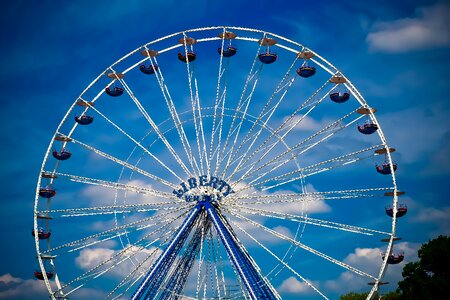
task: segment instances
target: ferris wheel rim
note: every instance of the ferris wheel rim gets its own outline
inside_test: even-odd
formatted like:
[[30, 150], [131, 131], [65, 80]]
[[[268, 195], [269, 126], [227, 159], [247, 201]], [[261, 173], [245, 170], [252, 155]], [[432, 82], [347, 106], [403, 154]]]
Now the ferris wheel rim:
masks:
[[[34, 212], [34, 232], [36, 233], [38, 229], [38, 222], [39, 212], [38, 208], [39, 194], [39, 189], [41, 186], [42, 173], [46, 171], [45, 165], [49, 157], [56, 138], [62, 125], [63, 125], [79, 100], [83, 101], [83, 95], [108, 71], [113, 70], [113, 67], [135, 53], [144, 49], [163, 40], [180, 35], [185, 35], [188, 33], [219, 30], [220, 29], [225, 31], [228, 29], [255, 32], [274, 37], [290, 43], [312, 52], [320, 61], [311, 59], [316, 63], [324, 70], [328, 72], [332, 76], [338, 75], [344, 77], [346, 80], [345, 86], [350, 90], [362, 107], [370, 108], [360, 93], [346, 77], [337, 68], [310, 49], [300, 44], [278, 35], [266, 31], [242, 27], [224, 26], [218, 26], [214, 27], [206, 27], [191, 29], [174, 33], [152, 41], [130, 52], [111, 65], [92, 82], [87, 87], [74, 102], [67, 112], [58, 126], [55, 132], [44, 157], [36, 188]], [[386, 149], [386, 157], [392, 169], [393, 162], [386, 139], [373, 111], [370, 111], [369, 117], [379, 126], [378, 134], [382, 142], [382, 146]], [[387, 252], [391, 251], [395, 237], [396, 225], [396, 214], [392, 217], [391, 236], [387, 248]], [[42, 271], [45, 269], [40, 249], [40, 242], [37, 234], [35, 234], [35, 243], [38, 254], [38, 261]], [[394, 172], [391, 173], [393, 184], [393, 206], [398, 205], [397, 188], [396, 178]], [[387, 256], [383, 261], [378, 278], [374, 282], [378, 282], [386, 270], [387, 262]], [[46, 273], [44, 271], [44, 281], [49, 291], [54, 291], [51, 287]], [[215, 36], [214, 38], [198, 39], [197, 43], [207, 42], [214, 40], [221, 40]], [[287, 46], [283, 47], [283, 45], [277, 44], [277, 46], [289, 52], [298, 53], [294, 50]], [[56, 284], [60, 288], [60, 283], [51, 258], [51, 264], [55, 274]], [[69, 139], [79, 124], [75, 123], [73, 128], [67, 136]], [[157, 52], [163, 53], [174, 49], [173, 46]], [[102, 92], [91, 101], [94, 103], [101, 96]], [[372, 295], [378, 284], [375, 284], [370, 293]], [[122, 73], [125, 74], [130, 70], [135, 68], [137, 64]], [[58, 162], [53, 170], [53, 174], [57, 172]], [[238, 36], [236, 40], [246, 41]], [[64, 145], [69, 142], [65, 140]], [[178, 48], [183, 45], [177, 45]], [[321, 62], [326, 64], [322, 66]], [[88, 104], [86, 111], [90, 106]], [[144, 57], [143, 61], [147, 60]]]

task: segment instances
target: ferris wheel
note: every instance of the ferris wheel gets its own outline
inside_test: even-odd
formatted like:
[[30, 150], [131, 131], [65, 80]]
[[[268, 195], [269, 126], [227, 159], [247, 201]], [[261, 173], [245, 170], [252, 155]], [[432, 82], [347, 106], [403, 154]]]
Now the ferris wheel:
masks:
[[[370, 297], [378, 290], [388, 265], [402, 262], [403, 254], [394, 251], [397, 218], [405, 214], [408, 208], [399, 202], [395, 172], [397, 165], [391, 157], [395, 149], [390, 147], [375, 116], [377, 110], [368, 104], [346, 76], [312, 49], [274, 33], [248, 28], [218, 26], [181, 31], [149, 42], [117, 60], [88, 85], [71, 106], [56, 129], [44, 158], [36, 189], [33, 232], [39, 268], [33, 275], [44, 282], [52, 298], [151, 299], [297, 299], [304, 295], [309, 299], [333, 298], [335, 291], [329, 283], [343, 273], [356, 282], [361, 282]], [[378, 248], [386, 251], [377, 260], [376, 270], [353, 264], [346, 257], [356, 249]]]

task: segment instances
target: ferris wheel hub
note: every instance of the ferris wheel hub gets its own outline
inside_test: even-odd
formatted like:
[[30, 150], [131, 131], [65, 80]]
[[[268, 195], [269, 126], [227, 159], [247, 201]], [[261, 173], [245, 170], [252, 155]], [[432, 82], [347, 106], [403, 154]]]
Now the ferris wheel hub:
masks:
[[188, 178], [186, 182], [183, 182], [179, 184], [181, 188], [173, 190], [173, 194], [174, 194], [179, 198], [183, 199], [187, 202], [208, 202], [219, 201], [230, 194], [234, 193], [234, 192], [230, 184], [229, 184], [224, 180], [215, 176], [201, 175], [197, 177], [192, 177]]

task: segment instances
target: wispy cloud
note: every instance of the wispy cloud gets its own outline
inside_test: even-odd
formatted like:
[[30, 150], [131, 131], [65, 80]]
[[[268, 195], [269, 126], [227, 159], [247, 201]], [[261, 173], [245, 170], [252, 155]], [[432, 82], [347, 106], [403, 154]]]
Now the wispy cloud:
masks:
[[[34, 279], [26, 279], [15, 277], [8, 273], [0, 276], [0, 299], [13, 299], [18, 300], [41, 299], [48, 299], [48, 292], [45, 286], [41, 281]], [[76, 294], [71, 297], [71, 299], [104, 299], [105, 295], [103, 291], [91, 289], [92, 288], [80, 288]], [[57, 289], [56, 285], [52, 280], [50, 283], [55, 291]]]
[[432, 6], [417, 8], [416, 16], [412, 18], [405, 18], [387, 22], [379, 22], [374, 25], [373, 31], [369, 33], [366, 39], [370, 50], [380, 52], [400, 53], [423, 49], [439, 47], [446, 47], [450, 46], [450, 28], [447, 23], [450, 17], [450, 6], [446, 3], [438, 3]]
[[434, 237], [441, 234], [450, 235], [450, 206], [441, 208], [429, 207], [425, 207], [420, 209], [420, 213], [415, 217], [413, 221], [420, 223], [425, 223], [434, 224], [437, 226], [437, 230], [432, 232], [430, 235]]
[[[101, 264], [118, 254], [117, 251], [107, 248], [88, 248], [81, 251], [75, 261], [77, 266], [84, 270], [88, 270]], [[135, 246], [128, 245], [128, 249], [119, 255], [119, 260], [127, 257], [131, 257], [143, 264], [139, 266], [139, 272], [143, 272], [149, 268], [157, 257], [159, 257], [162, 252], [162, 250], [152, 247], [145, 249]], [[107, 275], [117, 278], [121, 278], [124, 274], [128, 274], [135, 271], [136, 265], [134, 264], [132, 259], [124, 260], [118, 265], [115, 258], [104, 265], [109, 267], [113, 264], [117, 265], [109, 271]]]
[[[424, 108], [420, 107], [413, 107], [403, 110], [396, 111], [388, 114], [380, 115], [379, 119], [382, 125], [384, 131], [386, 131], [388, 140], [394, 147], [400, 150], [402, 158], [405, 162], [409, 163], [426, 158], [433, 155], [438, 145], [435, 141], [440, 141], [444, 140], [448, 130], [446, 119], [448, 114], [448, 110], [445, 106], [435, 105], [431, 107]], [[441, 171], [444, 166], [439, 164], [432, 164], [436, 171]], [[413, 122], [416, 126], [406, 125], [406, 122]]]
[[[296, 278], [292, 276], [283, 281], [279, 287], [278, 286], [277, 290], [282, 293], [295, 294], [313, 294], [316, 292], [304, 282], [300, 281]], [[311, 285], [312, 283], [315, 287], [319, 286], [317, 282], [311, 282]]]
[[19, 283], [23, 281], [19, 278], [13, 277], [11, 274], [7, 273], [8, 274], [1, 275], [0, 278], [0, 282], [5, 284], [14, 283]]

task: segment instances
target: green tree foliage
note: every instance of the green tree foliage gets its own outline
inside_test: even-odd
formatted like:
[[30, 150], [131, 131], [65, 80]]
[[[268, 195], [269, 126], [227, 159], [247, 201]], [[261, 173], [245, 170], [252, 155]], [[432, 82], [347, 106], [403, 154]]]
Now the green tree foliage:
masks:
[[422, 246], [418, 253], [420, 260], [416, 262], [406, 264], [402, 273], [404, 279], [399, 282], [397, 291], [400, 293], [403, 299], [413, 300], [418, 299], [424, 300], [431, 299], [446, 299], [450, 293], [450, 237], [441, 235], [437, 238], [430, 241]]
[[[401, 300], [400, 296], [401, 295], [394, 291], [383, 295], [379, 298], [378, 294], [374, 292], [372, 299], [391, 300]], [[340, 297], [340, 300], [366, 300], [368, 293], [350, 293]]]
[[[400, 300], [402, 299], [400, 294], [394, 291], [390, 292], [386, 294], [384, 294], [381, 296], [381, 300]], [[376, 297], [375, 299], [377, 299]]]
[[367, 298], [368, 294], [369, 293], [351, 293], [344, 295], [340, 297], [340, 300], [365, 300]]

